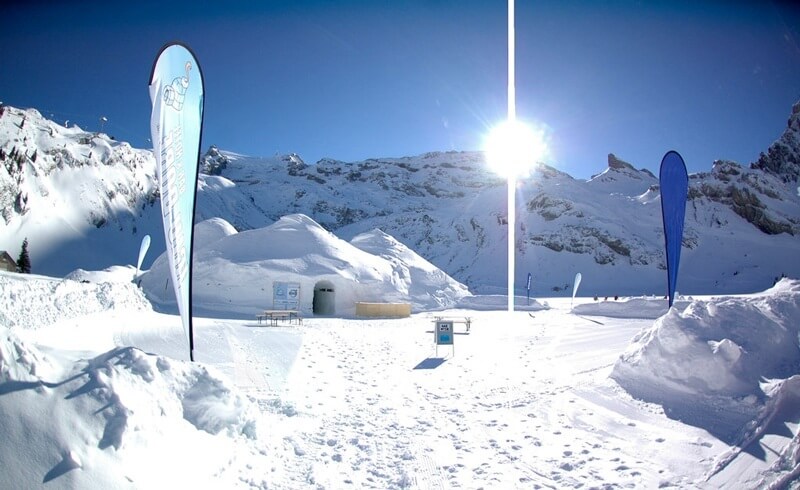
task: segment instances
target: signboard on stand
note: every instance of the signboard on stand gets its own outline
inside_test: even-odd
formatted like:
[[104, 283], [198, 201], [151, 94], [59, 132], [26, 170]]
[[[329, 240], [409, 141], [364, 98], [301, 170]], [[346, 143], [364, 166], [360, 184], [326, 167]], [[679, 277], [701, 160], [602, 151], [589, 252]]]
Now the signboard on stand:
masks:
[[273, 285], [273, 309], [294, 310], [299, 310], [300, 292], [300, 283], [276, 282]]
[[437, 321], [436, 324], [436, 345], [453, 345], [453, 341], [454, 337], [453, 332], [453, 321]]
[[434, 331], [437, 355], [438, 357], [438, 347], [441, 345], [447, 345], [452, 346], [454, 354], [454, 334], [453, 321], [439, 320], [435, 322], [435, 327]]

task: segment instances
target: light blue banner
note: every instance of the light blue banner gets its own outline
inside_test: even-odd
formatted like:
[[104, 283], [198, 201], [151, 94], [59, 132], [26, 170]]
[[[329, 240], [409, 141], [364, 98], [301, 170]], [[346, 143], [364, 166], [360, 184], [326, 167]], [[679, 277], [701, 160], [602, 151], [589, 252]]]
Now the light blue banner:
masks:
[[577, 272], [575, 276], [574, 281], [571, 304], [571, 306], [574, 302], [575, 297], [580, 285], [582, 278], [581, 272]]
[[144, 236], [141, 243], [137, 263], [136, 272], [136, 276], [138, 276], [142, 266], [144, 258], [150, 246], [151, 242], [151, 238], [149, 234]]
[[163, 47], [156, 59], [151, 75], [149, 89], [152, 103], [151, 132], [157, 166], [157, 175], [160, 188], [162, 215], [172, 281], [184, 330], [189, 341], [190, 360], [194, 358], [191, 306], [191, 269], [194, 213], [203, 108], [203, 82], [200, 68], [192, 52], [183, 44], [173, 43]]

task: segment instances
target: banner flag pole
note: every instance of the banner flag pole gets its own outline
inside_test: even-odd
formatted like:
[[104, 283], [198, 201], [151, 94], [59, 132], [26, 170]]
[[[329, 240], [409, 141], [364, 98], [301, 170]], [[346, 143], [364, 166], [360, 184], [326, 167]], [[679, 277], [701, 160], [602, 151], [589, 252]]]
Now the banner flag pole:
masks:
[[173, 286], [183, 327], [189, 342], [189, 358], [194, 362], [194, 349], [192, 315], [192, 262], [194, 221], [198, 167], [202, 129], [204, 92], [202, 72], [196, 58], [188, 46], [174, 41], [161, 48], [153, 65], [149, 83], [149, 92], [152, 103], [151, 132], [157, 166], [163, 224]]

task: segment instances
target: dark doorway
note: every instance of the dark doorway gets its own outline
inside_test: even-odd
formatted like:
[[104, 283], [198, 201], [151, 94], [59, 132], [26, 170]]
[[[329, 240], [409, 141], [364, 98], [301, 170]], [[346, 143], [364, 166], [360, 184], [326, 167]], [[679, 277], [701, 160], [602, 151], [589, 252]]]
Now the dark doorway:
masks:
[[329, 281], [323, 280], [317, 283], [314, 287], [314, 292], [312, 304], [313, 312], [314, 315], [335, 315], [335, 292], [333, 284]]

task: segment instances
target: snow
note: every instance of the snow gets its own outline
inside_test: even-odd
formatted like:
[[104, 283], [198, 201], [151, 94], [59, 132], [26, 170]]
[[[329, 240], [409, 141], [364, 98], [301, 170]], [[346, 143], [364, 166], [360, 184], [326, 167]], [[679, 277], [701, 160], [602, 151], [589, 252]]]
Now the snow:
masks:
[[[0, 278], [3, 318], [0, 334], [0, 487], [9, 488], [48, 486], [79, 488], [348, 488], [797, 488], [800, 417], [800, 363], [798, 359], [800, 281], [785, 279], [763, 293], [730, 297], [684, 298], [667, 312], [663, 298], [645, 297], [603, 301], [579, 298], [537, 298], [521, 312], [506, 313], [500, 297], [467, 296], [451, 309], [419, 312], [404, 320], [306, 316], [301, 326], [264, 327], [251, 320], [195, 317], [195, 363], [187, 362], [188, 347], [177, 315], [155, 312], [132, 281], [131, 267], [98, 272], [75, 272], [75, 280], [2, 273]], [[434, 348], [433, 319], [440, 315], [472, 318], [470, 333], [457, 324], [454, 346]], [[389, 244], [381, 256], [401, 257], [389, 238], [374, 232], [365, 242]], [[219, 241], [238, 235], [221, 232]]]
[[[150, 230], [157, 251], [165, 248], [159, 210], [155, 197], [155, 162], [150, 150], [134, 149], [128, 143], [114, 141], [107, 134], [84, 131], [76, 126], [67, 128], [44, 118], [36, 109], [21, 110], [5, 105], [0, 122], [0, 149], [7, 155], [14, 151], [27, 156], [16, 169], [7, 157], [0, 169], [0, 210], [3, 216], [0, 222], [0, 247], [16, 258], [22, 239], [28, 237], [33, 272], [62, 276], [77, 267], [88, 269], [101, 269], [113, 264], [121, 264], [123, 255], [134, 265], [142, 235], [139, 231]], [[25, 203], [19, 206], [13, 205], [16, 197]]]
[[[194, 284], [195, 363], [188, 362], [188, 343], [178, 318], [167, 266], [151, 154], [95, 133], [46, 121], [38, 112], [7, 107], [0, 123], [3, 153], [22, 152], [24, 164], [10, 158], [0, 168], [1, 245], [12, 253], [28, 235], [35, 270], [59, 276], [0, 274], [0, 488], [326, 488], [800, 488], [800, 281], [786, 278], [765, 291], [734, 296], [696, 296], [761, 290], [782, 272], [796, 277], [797, 235], [764, 235], [714, 196], [742, 186], [761, 196], [766, 216], [793, 222], [800, 200], [773, 176], [725, 162], [692, 177], [693, 190], [707, 192], [689, 202], [679, 287], [694, 296], [679, 296], [670, 310], [664, 297], [644, 295], [665, 289], [657, 182], [653, 176], [609, 156], [609, 168], [585, 183], [544, 165], [519, 187], [525, 212], [521, 213], [518, 279], [532, 269], [534, 298], [515, 297], [516, 313], [508, 314], [500, 286], [506, 274], [503, 181], [484, 173], [482, 154], [441, 153], [347, 164], [328, 160], [308, 167], [297, 157], [256, 158], [225, 152], [229, 165], [222, 176], [200, 175], [197, 217], [210, 218], [195, 225]], [[267, 327], [256, 322], [253, 314], [270, 307], [274, 282], [300, 282], [303, 324]], [[414, 313], [406, 319], [359, 319], [354, 316], [355, 301], [410, 302]], [[470, 332], [457, 322], [453, 346], [434, 346], [433, 322], [436, 317], [471, 318]], [[335, 290], [335, 315], [314, 316], [313, 291], [322, 284]], [[153, 250], [140, 275], [132, 264], [144, 233], [153, 235]], [[582, 272], [584, 298], [546, 297], [567, 295], [576, 272]], [[473, 294], [443, 269], [475, 286]]]
[[[300, 309], [308, 314], [313, 311], [314, 290], [323, 280], [332, 284], [335, 292], [335, 310], [338, 315], [355, 315], [355, 302], [410, 302], [415, 310], [441, 309], [454, 306], [459, 299], [470, 295], [468, 289], [391, 237], [377, 230], [355, 237], [351, 243], [337, 237], [306, 216], [298, 214], [284, 217], [268, 227], [236, 233], [228, 223], [218, 218], [199, 223], [195, 226], [197, 247], [194, 254], [193, 299], [197, 311], [213, 316], [228, 318], [249, 318], [272, 305], [272, 285], [276, 282], [298, 282], [301, 286]], [[162, 255], [155, 260], [151, 269], [141, 275], [141, 286], [151, 301], [165, 311], [176, 310], [166, 255]]]
[[[483, 152], [434, 152], [415, 156], [348, 162], [325, 160], [307, 166], [297, 155], [247, 156], [212, 148], [201, 160], [201, 169], [220, 175], [199, 174], [196, 221], [221, 218], [239, 232], [264, 229], [287, 215], [304, 214], [345, 241], [378, 228], [478, 294], [506, 293], [507, 231], [506, 182], [487, 168]], [[62, 277], [77, 268], [96, 270], [135, 261], [143, 235], [152, 236], [151, 253], [142, 266], [149, 270], [165, 246], [152, 152], [115, 141], [105, 134], [67, 128], [42, 117], [37, 111], [4, 106], [0, 129], [0, 248], [17, 257], [23, 238], [28, 237], [33, 272]], [[660, 194], [655, 176], [610, 156], [607, 168], [587, 182], [545, 165], [537, 165], [529, 178], [518, 180], [516, 283], [519, 296], [528, 272], [533, 273], [532, 290], [535, 296], [567, 296], [577, 271], [583, 273], [582, 293], [593, 296], [663, 294], [666, 290]], [[786, 182], [769, 171], [718, 161], [710, 171], [691, 175], [678, 290], [692, 294], [750, 293], [768, 288], [780, 275], [800, 276], [798, 217], [800, 205], [796, 182]], [[203, 314], [223, 314], [221, 304]], [[449, 299], [430, 298], [445, 308]], [[790, 127], [786, 134], [795, 142], [796, 132]], [[195, 247], [204, 247], [203, 237], [196, 237]], [[756, 223], [776, 234], [764, 233]], [[791, 161], [780, 163], [791, 171]]]
[[4, 287], [4, 293], [0, 300], [0, 324], [9, 327], [39, 328], [61, 320], [75, 318], [116, 308], [151, 309], [151, 305], [131, 282], [95, 282], [81, 283], [88, 278], [115, 278], [133, 276], [133, 270], [126, 268], [115, 268], [107, 271], [90, 273], [83, 271], [76, 271], [70, 276], [79, 280], [69, 278], [59, 279], [33, 275], [19, 275], [12, 273], [0, 272]]

